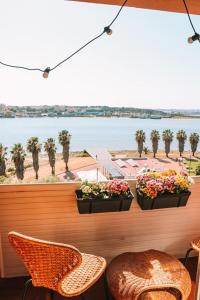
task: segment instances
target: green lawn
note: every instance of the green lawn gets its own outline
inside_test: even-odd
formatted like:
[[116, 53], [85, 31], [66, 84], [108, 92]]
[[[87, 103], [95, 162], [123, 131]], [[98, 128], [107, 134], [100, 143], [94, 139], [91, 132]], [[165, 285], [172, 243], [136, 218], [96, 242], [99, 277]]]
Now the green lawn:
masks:
[[184, 163], [185, 166], [190, 176], [191, 175], [196, 175], [196, 170], [197, 166], [200, 166], [200, 159], [198, 159], [198, 161], [189, 160], [185, 160]]

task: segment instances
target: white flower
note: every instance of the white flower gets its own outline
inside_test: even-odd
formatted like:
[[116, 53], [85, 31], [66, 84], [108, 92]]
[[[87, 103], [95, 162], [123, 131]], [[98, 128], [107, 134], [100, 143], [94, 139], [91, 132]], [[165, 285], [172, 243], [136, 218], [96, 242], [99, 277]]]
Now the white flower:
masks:
[[82, 192], [85, 193], [91, 193], [92, 191], [92, 189], [88, 186], [83, 186], [82, 188]]
[[188, 176], [188, 181], [190, 185], [195, 183], [194, 179], [192, 177]]

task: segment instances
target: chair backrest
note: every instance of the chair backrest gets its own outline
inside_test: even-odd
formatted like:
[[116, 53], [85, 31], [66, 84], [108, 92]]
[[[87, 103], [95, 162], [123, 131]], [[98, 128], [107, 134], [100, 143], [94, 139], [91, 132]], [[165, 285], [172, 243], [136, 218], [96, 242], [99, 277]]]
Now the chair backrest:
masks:
[[59, 281], [65, 276], [81, 264], [82, 256], [79, 250], [69, 245], [40, 240], [23, 235], [16, 232], [10, 232], [8, 235], [8, 239], [18, 255], [20, 256], [32, 278], [32, 282], [34, 286], [40, 286], [49, 288], [57, 291]]

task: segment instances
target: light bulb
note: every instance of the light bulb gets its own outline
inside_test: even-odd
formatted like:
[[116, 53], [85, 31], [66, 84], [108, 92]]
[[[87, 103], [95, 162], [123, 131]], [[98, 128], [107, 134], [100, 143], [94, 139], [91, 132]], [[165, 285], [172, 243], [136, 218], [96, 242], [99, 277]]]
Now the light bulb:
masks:
[[49, 75], [50, 69], [48, 66], [44, 71], [43, 76], [43, 78], [47, 79]]
[[200, 35], [198, 33], [194, 33], [196, 34], [188, 38], [188, 43], [190, 43], [190, 44], [197, 40], [200, 40]]
[[109, 26], [108, 26], [104, 28], [104, 33], [105, 31], [108, 35], [112, 35], [113, 32], [112, 29], [111, 30]]
[[191, 43], [189, 44], [193, 43], [193, 41], [192, 37], [189, 37], [188, 39], [188, 43]]

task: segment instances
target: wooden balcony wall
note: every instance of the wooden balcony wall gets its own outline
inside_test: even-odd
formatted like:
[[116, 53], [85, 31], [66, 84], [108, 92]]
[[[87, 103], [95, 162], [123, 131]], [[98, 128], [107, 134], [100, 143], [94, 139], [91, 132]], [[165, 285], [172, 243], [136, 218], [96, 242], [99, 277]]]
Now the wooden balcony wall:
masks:
[[[104, 256], [108, 261], [115, 256], [123, 252], [132, 251], [141, 251], [152, 248], [162, 250], [177, 256], [178, 257], [183, 257], [191, 239], [200, 236], [200, 177], [195, 177], [195, 184], [191, 187], [192, 193], [187, 206], [182, 208], [174, 208], [146, 211], [142, 211], [135, 200], [129, 212], [122, 212], [80, 215], [77, 210], [74, 192], [77, 183], [55, 184], [13, 185], [0, 185], [0, 261], [1, 277], [13, 277], [27, 274], [24, 267], [9, 244], [7, 238], [8, 232], [13, 230], [28, 235], [38, 238], [65, 243], [72, 244], [78, 248], [83, 252]], [[135, 187], [135, 181], [130, 181], [131, 187], [134, 193]]]

